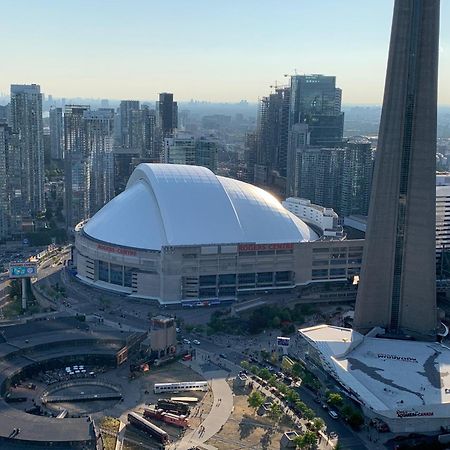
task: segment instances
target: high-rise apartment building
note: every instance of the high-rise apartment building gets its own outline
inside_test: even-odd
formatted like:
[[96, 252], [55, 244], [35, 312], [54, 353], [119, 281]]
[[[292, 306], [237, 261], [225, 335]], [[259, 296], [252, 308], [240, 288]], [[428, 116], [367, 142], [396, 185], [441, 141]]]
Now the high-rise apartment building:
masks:
[[130, 149], [138, 148], [140, 144], [139, 139], [140, 134], [139, 129], [141, 125], [139, 118], [140, 105], [139, 101], [129, 100], [124, 100], [120, 102], [119, 111], [119, 117], [120, 125], [119, 129], [120, 141], [120, 147]]
[[216, 142], [209, 140], [205, 137], [197, 138], [185, 133], [177, 133], [172, 137], [164, 138], [164, 143], [163, 158], [162, 162], [172, 164], [197, 165], [206, 167], [213, 171], [217, 171], [218, 151]]
[[78, 223], [90, 217], [114, 196], [114, 161], [113, 157], [114, 135], [114, 110], [107, 108], [91, 111], [88, 105], [66, 105], [64, 117], [65, 135], [65, 206], [67, 227], [70, 231]]
[[29, 217], [34, 218], [39, 213], [45, 210], [44, 197], [44, 159], [43, 136], [42, 107], [42, 96], [39, 85], [34, 84], [30, 85], [11, 85], [11, 95], [10, 118], [13, 132], [18, 136], [17, 158], [14, 158], [14, 172], [19, 177], [20, 185], [16, 187], [15, 194], [19, 211], [16, 212], [23, 217]]
[[[308, 125], [310, 144], [314, 146], [332, 147], [341, 144], [343, 134], [344, 114], [341, 110], [342, 91], [336, 87], [336, 77], [314, 74], [312, 75], [295, 75], [291, 77], [289, 119], [289, 128], [292, 129], [295, 124], [304, 124]], [[295, 195], [295, 172], [296, 148], [289, 144], [287, 152], [287, 195]]]
[[56, 107], [58, 108], [51, 108], [49, 112], [50, 141], [50, 153], [51, 159], [56, 160], [62, 160], [64, 155], [64, 132], [63, 113], [62, 108]]
[[116, 196], [125, 189], [127, 181], [135, 167], [142, 162], [160, 162], [162, 142], [161, 141], [161, 134], [157, 127], [157, 121], [156, 112], [147, 105], [139, 106], [139, 101], [122, 101], [120, 105], [118, 127], [119, 127], [118, 142], [113, 151], [114, 179], [114, 191]]
[[341, 198], [341, 204], [336, 206], [341, 216], [358, 215], [368, 215], [373, 166], [373, 152], [370, 141], [363, 137], [352, 137], [346, 141], [345, 147], [342, 179]]
[[160, 150], [159, 133], [157, 127], [157, 118], [155, 109], [150, 109], [147, 105], [143, 105], [141, 110], [142, 130], [142, 138], [143, 144], [141, 156], [145, 162], [160, 162]]
[[178, 126], [178, 109], [177, 102], [173, 101], [173, 93], [159, 93], [159, 101], [156, 102], [156, 107], [158, 122], [158, 127], [160, 128], [163, 138], [169, 136], [174, 133], [174, 132]]
[[436, 176], [436, 250], [438, 254], [444, 251], [449, 252], [450, 250], [450, 173], [438, 173]]
[[13, 174], [11, 165], [13, 161], [13, 158], [17, 156], [17, 148], [14, 144], [13, 139], [18, 136], [14, 136], [10, 127], [5, 123], [0, 122], [0, 241], [1, 241], [9, 237], [13, 228], [17, 228], [12, 219], [13, 207], [12, 203], [14, 196], [14, 179], [16, 182], [20, 179]]
[[384, 98], [375, 166], [362, 268], [355, 311], [354, 329], [365, 332], [375, 327], [381, 327], [394, 335], [407, 335], [425, 339], [435, 339], [437, 330], [436, 286], [436, 207], [435, 194], [438, 66], [439, 46], [439, 0], [397, 0], [395, 5]]
[[313, 204], [318, 204], [327, 208], [334, 208], [339, 214], [339, 209], [342, 199], [342, 180], [344, 167], [345, 153], [345, 149], [341, 148], [330, 148], [310, 147], [302, 151], [297, 152], [297, 158], [296, 165], [298, 172], [297, 176], [298, 182], [298, 196], [310, 200]]
[[65, 204], [66, 226], [70, 230], [78, 223], [88, 217], [88, 207], [89, 201], [86, 183], [88, 175], [86, 160], [86, 135], [84, 125], [84, 112], [91, 108], [87, 105], [66, 105], [64, 115], [64, 134], [65, 146], [64, 150]]
[[156, 118], [156, 112], [147, 105], [140, 106], [139, 101], [121, 101], [119, 111], [119, 147], [126, 149], [131, 149], [139, 153], [142, 157], [153, 158], [155, 157]]
[[86, 141], [85, 155], [86, 173], [87, 177], [84, 184], [88, 194], [87, 217], [91, 217], [114, 196], [114, 186], [113, 182], [114, 178], [113, 159], [114, 129], [114, 109], [104, 108], [93, 111], [89, 110], [84, 112], [83, 117], [83, 126], [85, 131]]
[[9, 110], [9, 104], [7, 105], [0, 105], [0, 123], [6, 123], [8, 122]]
[[196, 154], [196, 158], [195, 165], [206, 167], [215, 173], [217, 172], [218, 156], [218, 150], [217, 143], [211, 140], [204, 137], [199, 137], [195, 142], [196, 149], [195, 150]]
[[287, 158], [289, 123], [290, 87], [277, 87], [274, 92], [267, 97], [263, 97], [260, 103], [258, 118], [258, 142], [256, 159], [259, 166], [263, 166], [267, 172], [273, 171], [277, 171], [280, 176], [285, 177], [287, 169]]
[[293, 191], [297, 197], [299, 194], [299, 184], [300, 166], [302, 158], [301, 153], [309, 146], [310, 138], [309, 128], [307, 124], [303, 123], [299, 123], [292, 125], [289, 130], [289, 135], [288, 148], [290, 153], [289, 158], [293, 157], [294, 159], [292, 164], [289, 168], [289, 173], [287, 174], [286, 185], [286, 191]]
[[349, 139], [339, 147], [331, 148], [304, 146], [305, 135], [297, 124], [293, 133], [298, 139], [296, 157], [295, 191], [300, 197], [309, 199], [314, 203], [333, 209], [341, 216], [355, 215], [367, 215], [369, 204], [373, 162], [373, 154], [370, 141], [362, 137], [354, 137]]

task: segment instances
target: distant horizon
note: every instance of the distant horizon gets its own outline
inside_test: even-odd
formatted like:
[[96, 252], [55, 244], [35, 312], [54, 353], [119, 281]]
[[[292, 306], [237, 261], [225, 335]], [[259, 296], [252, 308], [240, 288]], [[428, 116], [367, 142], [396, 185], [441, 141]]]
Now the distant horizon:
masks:
[[[81, 96], [67, 97], [52, 96], [53, 101], [56, 102], [65, 99], [67, 105], [70, 100], [87, 100], [96, 102], [100, 102], [106, 100], [109, 102], [119, 103], [122, 101], [133, 100], [133, 101], [137, 100], [141, 103], [155, 103], [158, 99], [156, 98], [152, 100], [148, 99], [132, 98], [120, 98], [122, 99], [114, 98], [90, 97]], [[258, 100], [253, 101], [245, 99], [234, 101], [217, 101], [201, 99], [188, 99], [190, 100], [180, 99], [182, 100], [176, 98], [176, 93], [174, 93], [174, 100], [179, 104], [187, 104], [192, 103], [196, 104], [227, 105], [241, 105], [248, 104], [248, 106], [258, 106]], [[342, 107], [343, 109], [351, 107], [382, 107], [382, 103], [349, 103], [343, 102]], [[9, 101], [10, 95], [0, 92], [0, 102], [7, 98], [7, 103], [5, 104], [0, 104], [1, 106], [5, 106]], [[450, 108], [450, 103], [447, 104], [443, 103], [438, 105], [438, 108]], [[48, 101], [48, 95], [53, 95], [42, 91], [42, 84], [41, 86], [41, 93], [45, 94], [46, 101]], [[32, 84], [30, 83], [22, 83], [25, 84]], [[171, 92], [170, 90], [165, 92]]]

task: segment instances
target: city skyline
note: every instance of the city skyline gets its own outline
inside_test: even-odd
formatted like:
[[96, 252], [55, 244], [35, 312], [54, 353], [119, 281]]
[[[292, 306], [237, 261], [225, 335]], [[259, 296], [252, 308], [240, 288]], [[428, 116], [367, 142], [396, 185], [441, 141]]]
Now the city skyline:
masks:
[[[3, 5], [4, 17], [0, 37], [15, 36], [20, 25], [21, 31], [13, 46], [4, 49], [0, 88], [0, 92], [7, 93], [12, 83], [39, 83], [44, 93], [59, 97], [85, 97], [119, 99], [156, 100], [158, 92], [173, 91], [179, 101], [198, 100], [235, 102], [243, 99], [253, 102], [270, 90], [270, 85], [288, 83], [283, 74], [334, 73], [344, 93], [343, 104], [381, 104], [392, 13], [393, 0], [374, 2], [350, 0], [340, 4], [337, 13], [331, 0], [319, 2], [293, 2], [282, 8], [274, 1], [257, 2], [249, 0], [238, 7], [216, 3], [213, 8], [202, 0], [188, 5], [178, 0], [162, 4], [135, 0], [125, 8], [121, 2], [111, 1], [101, 12], [87, 13], [92, 5], [82, 0], [76, 8], [68, 4], [52, 5], [49, 1], [25, 6], [11, 2]], [[450, 88], [444, 83], [450, 73], [450, 32], [442, 27], [440, 50], [440, 104], [450, 104]], [[450, 20], [450, 5], [443, 3], [441, 23]], [[40, 51], [29, 42], [39, 42]]]

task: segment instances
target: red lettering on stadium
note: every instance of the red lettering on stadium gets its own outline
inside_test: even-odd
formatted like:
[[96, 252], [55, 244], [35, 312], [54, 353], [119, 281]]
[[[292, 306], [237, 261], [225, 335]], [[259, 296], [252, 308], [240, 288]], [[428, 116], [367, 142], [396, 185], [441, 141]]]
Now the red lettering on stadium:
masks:
[[110, 253], [114, 253], [127, 256], [136, 256], [137, 252], [133, 250], [115, 247], [113, 247], [101, 244], [97, 244], [97, 249], [103, 251]]
[[239, 244], [237, 249], [241, 252], [259, 251], [274, 250], [291, 250], [295, 247], [293, 243], [278, 243], [276, 244]]

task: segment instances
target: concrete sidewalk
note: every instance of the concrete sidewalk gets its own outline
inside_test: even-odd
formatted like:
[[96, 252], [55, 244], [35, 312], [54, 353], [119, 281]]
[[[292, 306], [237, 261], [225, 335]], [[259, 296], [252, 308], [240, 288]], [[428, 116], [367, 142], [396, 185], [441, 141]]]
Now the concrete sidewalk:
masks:
[[[230, 416], [233, 410], [233, 394], [230, 387], [227, 382], [228, 372], [221, 369], [216, 369], [204, 371], [202, 368], [202, 359], [184, 363], [189, 367], [201, 375], [207, 380], [213, 395], [214, 400], [212, 408], [205, 420], [195, 429], [187, 433], [180, 442], [176, 443], [169, 447], [170, 449], [185, 450], [195, 446], [207, 450], [217, 450], [214, 446], [205, 444], [205, 442], [219, 432]], [[205, 356], [209, 356], [208, 352], [197, 350], [198, 357]], [[215, 366], [207, 365], [210, 368]]]

